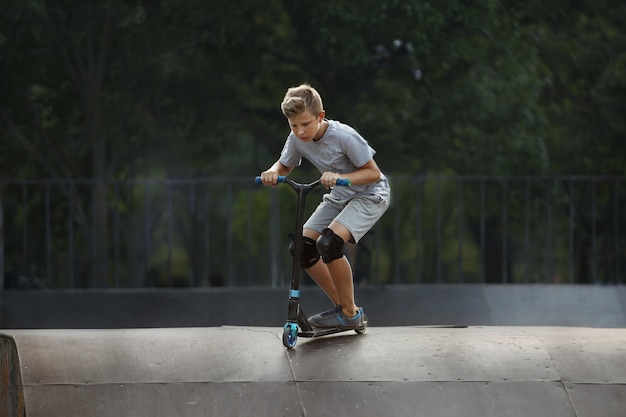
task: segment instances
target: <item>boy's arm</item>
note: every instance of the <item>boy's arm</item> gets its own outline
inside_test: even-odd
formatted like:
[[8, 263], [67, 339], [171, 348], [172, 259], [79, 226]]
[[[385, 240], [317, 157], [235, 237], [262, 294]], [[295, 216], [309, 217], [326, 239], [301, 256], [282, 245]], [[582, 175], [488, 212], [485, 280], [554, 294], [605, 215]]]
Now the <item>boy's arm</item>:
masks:
[[294, 167], [288, 167], [284, 165], [279, 161], [277, 161], [267, 170], [262, 172], [260, 176], [263, 184], [266, 185], [276, 186], [278, 183], [278, 176], [286, 176], [290, 174]]
[[325, 172], [322, 174], [321, 181], [322, 185], [328, 188], [334, 186], [338, 178], [349, 179], [352, 185], [364, 185], [376, 183], [381, 179], [381, 172], [374, 159], [372, 159], [357, 170], [347, 174], [339, 174], [332, 172]]

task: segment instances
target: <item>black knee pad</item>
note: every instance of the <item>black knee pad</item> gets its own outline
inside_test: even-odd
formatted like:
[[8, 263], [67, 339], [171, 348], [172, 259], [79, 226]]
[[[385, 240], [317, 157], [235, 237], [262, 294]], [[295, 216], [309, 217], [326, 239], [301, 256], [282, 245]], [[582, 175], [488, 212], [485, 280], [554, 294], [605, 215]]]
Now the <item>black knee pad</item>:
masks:
[[[305, 236], [302, 236], [301, 268], [306, 269], [316, 264], [319, 260], [320, 256], [317, 250], [315, 240]], [[289, 246], [289, 252], [293, 258], [295, 255], [295, 242], [292, 240]]]
[[325, 263], [329, 263], [334, 260], [343, 257], [343, 247], [345, 243], [341, 237], [337, 235], [329, 228], [324, 228], [316, 242], [317, 250]]

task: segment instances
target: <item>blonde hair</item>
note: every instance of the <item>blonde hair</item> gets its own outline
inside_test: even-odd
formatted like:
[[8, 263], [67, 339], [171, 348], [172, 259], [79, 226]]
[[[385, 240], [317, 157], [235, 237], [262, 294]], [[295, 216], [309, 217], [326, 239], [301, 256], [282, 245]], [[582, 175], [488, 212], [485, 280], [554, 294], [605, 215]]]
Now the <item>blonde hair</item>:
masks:
[[308, 84], [301, 84], [300, 86], [289, 88], [286, 93], [281, 105], [282, 112], [288, 118], [302, 113], [307, 111], [317, 117], [323, 110], [323, 105], [321, 97], [317, 90]]

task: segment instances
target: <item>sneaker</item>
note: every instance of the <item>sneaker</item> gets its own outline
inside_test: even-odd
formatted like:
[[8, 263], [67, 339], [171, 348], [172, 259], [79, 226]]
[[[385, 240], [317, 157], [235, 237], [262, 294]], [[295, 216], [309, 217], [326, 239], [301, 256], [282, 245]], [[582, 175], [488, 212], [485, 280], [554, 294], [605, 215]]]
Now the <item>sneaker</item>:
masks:
[[314, 327], [321, 328], [359, 329], [364, 323], [364, 312], [362, 308], [358, 309], [357, 314], [353, 317], [349, 317], [344, 314], [341, 306], [336, 306], [336, 307], [328, 311], [311, 316], [308, 320], [310, 325]]

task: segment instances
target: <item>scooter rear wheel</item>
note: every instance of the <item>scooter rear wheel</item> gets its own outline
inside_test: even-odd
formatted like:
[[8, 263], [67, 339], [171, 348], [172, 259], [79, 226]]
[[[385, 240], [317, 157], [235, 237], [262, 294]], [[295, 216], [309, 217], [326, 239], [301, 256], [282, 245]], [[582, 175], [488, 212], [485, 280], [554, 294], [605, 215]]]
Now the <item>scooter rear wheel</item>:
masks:
[[359, 327], [355, 329], [355, 332], [360, 335], [365, 333], [367, 330], [368, 324], [368, 320], [366, 315], [364, 315], [364, 320], [363, 324]]
[[360, 335], [360, 334], [364, 334], [367, 330], [367, 325], [363, 325], [355, 329], [355, 332]]

